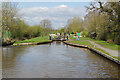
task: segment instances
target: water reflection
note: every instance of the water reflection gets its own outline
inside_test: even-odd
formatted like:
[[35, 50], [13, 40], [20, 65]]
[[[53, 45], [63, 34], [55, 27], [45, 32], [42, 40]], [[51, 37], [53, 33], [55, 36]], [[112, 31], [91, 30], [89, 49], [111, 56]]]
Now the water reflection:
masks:
[[[3, 68], [15, 67], [13, 66], [15, 66], [14, 63], [15, 63], [17, 59], [15, 58], [19, 57], [19, 58], [23, 56], [25, 54], [23, 54], [25, 50], [26, 48], [27, 50], [27, 46], [24, 47], [24, 45], [21, 49], [21, 47], [11, 47], [3, 48], [2, 51], [2, 56], [3, 64]], [[4, 64], [5, 64], [5, 65], [4, 66]]]
[[55, 44], [56, 45], [60, 45], [63, 44], [59, 41], [56, 41]]
[[86, 49], [73, 47], [66, 45], [63, 43], [58, 41], [50, 44], [46, 44], [33, 46], [29, 46], [11, 47], [4, 47], [3, 50], [3, 72], [5, 73], [4, 77], [15, 78], [117, 78], [118, 76], [118, 65], [90, 51]]
[[[88, 62], [87, 61], [87, 66], [89, 66], [89, 68], [88, 69], [90, 74], [95, 76], [96, 77], [102, 77], [106, 78], [113, 77], [118, 77], [118, 72], [119, 68], [118, 70], [118, 65], [112, 62], [107, 59], [103, 58], [99, 55], [95, 54], [97, 53], [92, 53], [92, 54], [93, 55], [88, 55], [87, 54], [87, 58], [86, 58]], [[88, 54], [89, 52], [91, 54], [91, 52], [88, 50]], [[99, 71], [99, 75], [98, 73]]]

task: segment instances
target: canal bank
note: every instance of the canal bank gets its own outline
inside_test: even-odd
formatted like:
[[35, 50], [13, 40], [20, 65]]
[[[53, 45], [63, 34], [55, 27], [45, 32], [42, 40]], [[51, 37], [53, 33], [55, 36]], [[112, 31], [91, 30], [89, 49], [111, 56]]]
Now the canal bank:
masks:
[[31, 45], [36, 45], [45, 44], [52, 43], [54, 41], [61, 41], [68, 45], [74, 46], [77, 47], [86, 48], [97, 53], [102, 56], [118, 64], [120, 64], [120, 61], [109, 55], [105, 54], [105, 53], [98, 50], [92, 47], [90, 47], [86, 45], [82, 45], [70, 42], [63, 40], [50, 40], [41, 42], [36, 42], [22, 43], [17, 43], [16, 45], [16, 43], [11, 46], [18, 46]]
[[30, 39], [22, 40], [24, 41], [19, 41], [14, 43], [13, 46], [17, 46], [30, 45], [37, 45], [42, 44], [51, 43], [53, 41], [48, 39], [50, 38], [47, 36], [43, 36], [45, 37], [38, 37]]
[[[119, 58], [118, 60], [111, 56], [106, 54], [105, 53], [98, 50], [92, 47], [90, 47], [86, 45], [82, 45], [70, 42], [63, 40], [58, 40], [60, 39], [56, 40], [50, 40], [47, 38], [48, 39], [44, 41], [44, 39], [42, 42], [40, 38], [39, 42], [35, 41], [39, 39], [33, 38], [36, 40], [28, 39], [30, 40], [26, 41], [25, 40], [21, 42], [15, 43], [11, 46], [18, 46], [31, 45], [36, 45], [43, 44], [52, 43], [54, 41], [63, 41], [65, 44], [77, 47], [86, 48], [97, 53], [102, 56], [118, 64], [120, 64]], [[30, 41], [32, 40], [33, 42]], [[39, 37], [38, 36], [38, 38], [39, 38]]]
[[34, 45], [45, 44], [53, 42], [52, 40], [49, 41], [39, 42], [27, 43], [23, 43], [13, 44], [13, 46], [17, 46], [30, 45]]
[[51, 43], [39, 45], [22, 46], [10, 47], [12, 46], [7, 47], [3, 47], [3, 78], [27, 78], [25, 77], [30, 78], [118, 78], [118, 64], [114, 63], [107, 59], [97, 54], [96, 53], [85, 48], [78, 48], [67, 45], [60, 41], [54, 41]]
[[97, 53], [102, 56], [120, 65], [120, 61], [111, 56], [104, 53], [100, 51], [99, 51], [96, 49], [92, 47], [90, 47], [86, 45], [82, 45], [74, 43], [68, 42], [69, 41], [64, 41], [64, 43], [68, 45], [82, 48], [86, 48]]

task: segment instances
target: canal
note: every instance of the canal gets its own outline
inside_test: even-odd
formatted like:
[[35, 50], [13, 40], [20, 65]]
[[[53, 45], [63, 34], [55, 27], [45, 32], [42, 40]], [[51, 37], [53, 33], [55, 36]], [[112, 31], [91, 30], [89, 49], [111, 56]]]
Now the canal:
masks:
[[2, 56], [3, 54], [3, 77], [14, 78], [117, 78], [118, 76], [118, 65], [114, 63], [95, 53], [83, 48], [78, 48], [70, 46], [67, 45], [62, 42], [57, 41], [49, 44], [35, 45], [26, 46], [10, 47], [3, 47], [2, 52], [3, 50]]

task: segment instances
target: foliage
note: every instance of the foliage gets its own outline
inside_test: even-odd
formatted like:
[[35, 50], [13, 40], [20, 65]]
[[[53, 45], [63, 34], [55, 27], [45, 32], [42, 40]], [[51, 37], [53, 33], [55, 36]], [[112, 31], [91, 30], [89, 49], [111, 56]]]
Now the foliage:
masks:
[[[11, 35], [11, 38], [14, 39], [22, 40], [36, 37], [41, 36], [45, 36], [53, 32], [54, 33], [58, 32], [61, 33], [65, 32], [66, 33], [71, 33], [82, 32], [82, 36], [83, 35], [87, 36], [87, 34], [89, 34], [88, 37], [90, 34], [95, 33], [97, 34], [97, 38], [96, 36], [95, 39], [107, 41], [107, 40], [111, 40], [116, 44], [120, 44], [120, 28], [118, 20], [119, 22], [120, 20], [119, 18], [120, 14], [120, 4], [117, 2], [101, 2], [99, 1], [95, 3], [92, 3], [88, 6], [86, 7], [88, 11], [88, 15], [87, 13], [85, 17], [84, 16], [84, 20], [80, 17], [75, 17], [71, 19], [69, 19], [67, 25], [65, 27], [58, 30], [53, 30], [51, 26], [52, 25], [50, 20], [46, 19], [42, 20], [39, 25], [30, 26], [24, 22], [25, 21], [21, 19], [17, 12], [18, 12], [17, 3], [5, 2], [2, 3], [2, 32], [4, 36], [4, 31], [6, 31], [6, 35], [7, 37], [3, 39], [3, 41], [7, 41], [10, 40], [8, 32], [9, 33], [10, 31]], [[106, 43], [105, 47], [107, 45]]]
[[69, 19], [65, 29], [68, 29], [65, 31], [69, 31], [70, 33], [72, 32], [76, 33], [77, 32], [85, 31], [83, 30], [87, 31], [89, 38], [91, 34], [92, 36], [92, 33], [95, 33], [96, 34], [95, 39], [99, 40], [103, 40], [105, 41], [110, 40], [114, 42], [116, 44], [120, 44], [120, 27], [118, 21], [120, 21], [119, 19], [120, 13], [120, 6], [119, 2], [103, 2], [97, 1], [99, 2], [92, 3], [91, 2], [89, 6], [86, 6], [88, 13], [84, 18], [84, 20], [83, 20], [79, 17], [75, 17], [71, 19]]
[[69, 20], [68, 19], [68, 24], [66, 26], [67, 30], [65, 30], [71, 32], [69, 33], [73, 32], [75, 33], [76, 32], [81, 32], [83, 29], [83, 20], [79, 17], [75, 17], [73, 18]]
[[62, 28], [57, 31], [60, 33], [64, 33], [65, 32], [65, 28]]
[[[118, 20], [119, 20], [120, 12], [119, 10], [120, 6], [119, 2], [106, 2], [106, 3], [98, 1], [99, 2], [95, 4], [93, 3], [91, 3], [89, 7], [86, 8], [89, 10], [89, 13], [93, 13], [93, 12], [101, 14], [103, 16], [102, 20], [97, 19], [96, 21], [102, 21], [104, 22], [100, 23], [101, 27], [100, 25], [101, 29], [99, 29], [95, 32], [98, 32], [98, 37], [97, 38], [101, 40], [108, 40], [108, 36], [111, 36], [109, 37], [112, 41], [113, 40], [114, 43], [119, 44], [120, 44], [120, 39], [119, 41], [120, 37], [119, 34], [120, 36], [120, 26], [117, 25], [119, 25]], [[96, 4], [97, 4], [100, 6], [96, 6]], [[98, 24], [99, 23], [95, 24], [98, 25]], [[101, 30], [102, 29], [104, 30]]]
[[[17, 3], [7, 2], [3, 2], [2, 5], [2, 12], [1, 10], [2, 14], [2, 34], [3, 32], [2, 36], [7, 36], [5, 37], [4, 37], [2, 41], [5, 42], [12, 40], [10, 39], [15, 40], [22, 40], [36, 37], [40, 36], [47, 35], [51, 32], [55, 32], [54, 31], [53, 29], [52, 31], [51, 24], [50, 20], [45, 20], [41, 21], [41, 27], [40, 25], [36, 25], [30, 26], [24, 22], [25, 21], [21, 19], [17, 12], [18, 12], [18, 7], [17, 9], [18, 4]], [[5, 34], [3, 33], [6, 32]], [[10, 33], [12, 34], [9, 34]]]
[[88, 34], [85, 30], [81, 32], [81, 33], [83, 37], [87, 37], [88, 35]]
[[2, 17], [2, 33], [4, 36], [4, 32], [5, 30], [7, 34], [5, 38], [3, 38], [3, 41], [9, 41], [10, 40], [8, 34], [10, 27], [11, 24], [14, 24], [15, 20], [15, 18], [17, 15], [17, 4], [14, 4], [10, 2], [3, 2], [2, 5], [2, 11], [1, 9]]

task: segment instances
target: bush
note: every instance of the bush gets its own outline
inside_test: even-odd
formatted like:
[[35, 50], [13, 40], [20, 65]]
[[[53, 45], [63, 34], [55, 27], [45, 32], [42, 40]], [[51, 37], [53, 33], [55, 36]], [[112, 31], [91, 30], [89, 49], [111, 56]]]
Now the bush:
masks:
[[82, 31], [81, 33], [83, 37], [87, 37], [88, 35], [89, 34], [85, 31]]

